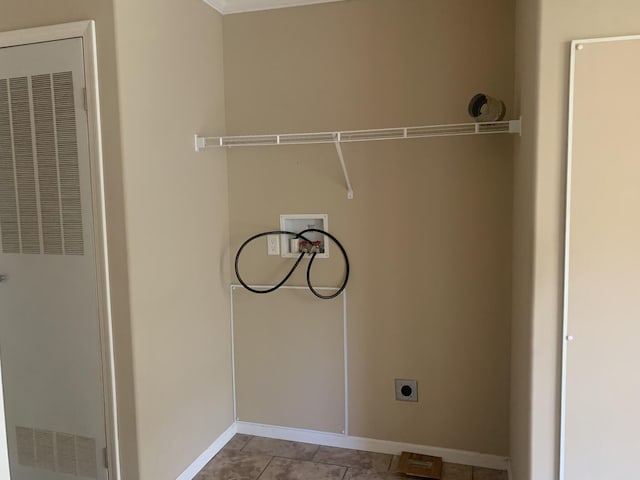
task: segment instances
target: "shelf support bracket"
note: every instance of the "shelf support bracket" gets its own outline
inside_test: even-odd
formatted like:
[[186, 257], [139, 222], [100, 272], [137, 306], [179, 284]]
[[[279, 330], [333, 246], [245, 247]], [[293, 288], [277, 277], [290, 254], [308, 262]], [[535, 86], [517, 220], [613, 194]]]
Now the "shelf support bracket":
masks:
[[340, 134], [335, 132], [334, 137], [334, 142], [338, 155], [343, 173], [345, 181], [347, 188], [347, 199], [353, 199], [353, 191], [348, 173], [344, 159], [343, 153], [340, 144]]
[[521, 125], [522, 121], [522, 116], [518, 119], [509, 121], [509, 133], [522, 135], [522, 129]]

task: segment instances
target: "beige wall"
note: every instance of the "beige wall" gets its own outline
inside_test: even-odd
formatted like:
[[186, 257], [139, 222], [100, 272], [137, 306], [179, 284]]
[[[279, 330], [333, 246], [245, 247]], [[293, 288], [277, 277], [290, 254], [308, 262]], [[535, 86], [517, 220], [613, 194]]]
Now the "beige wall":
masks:
[[237, 418], [241, 421], [340, 433], [345, 431], [344, 368], [344, 305], [342, 296], [333, 302], [319, 300], [307, 291], [298, 289], [281, 289], [269, 295], [257, 295], [239, 287], [233, 289], [235, 373], [237, 408]]
[[115, 10], [123, 158], [130, 275], [131, 310], [140, 473], [141, 479], [174, 479], [233, 423], [232, 406], [228, 293], [228, 212], [226, 154], [221, 151], [194, 152], [193, 134], [225, 131], [222, 62], [222, 17], [200, 0], [143, 1], [115, 0]]
[[96, 21], [97, 44], [99, 71], [106, 205], [109, 244], [114, 343], [115, 351], [121, 455], [123, 478], [137, 479], [137, 447], [132, 368], [128, 288], [127, 255], [125, 242], [124, 211], [122, 192], [122, 172], [120, 142], [118, 97], [114, 35], [113, 5], [111, 1], [88, 0], [66, 0], [55, 2], [43, 0], [2, 0], [0, 7], [0, 31], [5, 31], [91, 19]]
[[541, 13], [538, 37], [540, 51], [538, 61], [538, 114], [536, 118], [535, 172], [534, 269], [534, 291], [532, 333], [531, 459], [529, 476], [513, 477], [541, 479], [556, 478], [558, 457], [559, 363], [561, 320], [562, 240], [564, 228], [564, 205], [569, 59], [569, 43], [572, 39], [640, 33], [640, 4], [634, 0], [590, 1], [573, 0], [561, 2], [553, 0], [540, 0]]
[[516, 4], [516, 66], [515, 93], [516, 111], [523, 119], [521, 136], [516, 138], [514, 154], [513, 279], [513, 301], [511, 331], [511, 387], [510, 452], [513, 479], [518, 480], [529, 479], [531, 460], [531, 380], [533, 275], [536, 145], [538, 103], [539, 17], [539, 1], [519, 0]]
[[[328, 213], [331, 232], [343, 241], [352, 261], [352, 278], [348, 287], [350, 434], [505, 455], [509, 449], [509, 351], [511, 303], [512, 185], [513, 141], [507, 136], [348, 144], [343, 147], [356, 196], [348, 201], [336, 154], [332, 145], [230, 150], [229, 159], [231, 246], [233, 255], [242, 240], [255, 233], [277, 227], [280, 213]], [[513, 113], [514, 8], [509, 0], [445, 2], [358, 0], [347, 2], [224, 17], [225, 73], [228, 130], [230, 134], [274, 133], [405, 126], [467, 121], [466, 104], [479, 90], [507, 100], [510, 117]], [[274, 282], [283, 269], [278, 260], [268, 256], [262, 243], [243, 258], [246, 280], [257, 283]], [[393, 378], [416, 378], [421, 388], [418, 405], [394, 401]], [[342, 265], [335, 252], [316, 275], [317, 284], [332, 285], [339, 283]], [[303, 284], [299, 274], [292, 283]]]

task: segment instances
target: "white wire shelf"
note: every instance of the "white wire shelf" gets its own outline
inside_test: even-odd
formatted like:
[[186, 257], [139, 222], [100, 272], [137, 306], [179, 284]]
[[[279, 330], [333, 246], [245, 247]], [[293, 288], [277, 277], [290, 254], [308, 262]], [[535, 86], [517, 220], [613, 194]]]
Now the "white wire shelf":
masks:
[[378, 129], [328, 132], [283, 134], [220, 136], [205, 137], [196, 135], [195, 140], [195, 146], [197, 151], [205, 148], [216, 147], [274, 146], [279, 145], [288, 145], [334, 143], [337, 141], [341, 143], [349, 142], [386, 140], [450, 136], [509, 133], [520, 133], [520, 120], [503, 121], [482, 123], [467, 123]]
[[195, 135], [195, 151], [213, 147], [229, 147], [266, 146], [313, 144], [324, 144], [333, 143], [336, 147], [347, 186], [349, 200], [353, 197], [353, 192], [341, 149], [340, 143], [435, 137], [498, 134], [521, 134], [521, 119], [481, 123], [465, 123], [410, 127], [327, 132], [280, 134], [221, 136], [206, 137]]

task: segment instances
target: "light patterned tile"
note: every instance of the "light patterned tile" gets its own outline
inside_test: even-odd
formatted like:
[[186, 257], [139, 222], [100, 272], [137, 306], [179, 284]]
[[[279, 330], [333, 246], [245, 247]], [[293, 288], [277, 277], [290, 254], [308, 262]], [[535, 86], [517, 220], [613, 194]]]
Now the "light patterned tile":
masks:
[[[196, 476], [194, 480], [398, 480], [411, 478], [396, 472], [400, 456], [331, 447], [321, 447], [317, 445], [236, 434], [203, 470]], [[458, 464], [443, 463], [442, 480], [507, 480], [507, 472]]]
[[384, 471], [388, 471], [392, 459], [392, 455], [331, 447], [321, 446], [313, 458], [314, 462], [338, 465], [364, 470]]
[[497, 470], [477, 467], [473, 467], [473, 480], [507, 480], [507, 472], [502, 470]]
[[343, 480], [406, 480], [411, 477], [405, 475], [400, 473], [396, 473], [388, 471], [365, 470], [361, 469], [349, 468]]
[[252, 436], [243, 434], [235, 434], [233, 438], [223, 447], [224, 450], [231, 451], [237, 451], [242, 449], [251, 440]]
[[468, 465], [448, 463], [444, 462], [443, 467], [442, 480], [472, 480], [472, 475], [473, 467]]
[[214, 457], [196, 477], [196, 480], [256, 480], [260, 475], [271, 460], [271, 456], [267, 455], [247, 453], [236, 451], [225, 451], [223, 450]]
[[313, 444], [289, 441], [256, 436], [250, 439], [241, 451], [249, 453], [259, 453], [274, 456], [303, 460], [311, 460], [318, 449], [318, 445]]
[[342, 480], [347, 468], [334, 465], [329, 465], [289, 459], [275, 457], [261, 475], [259, 480]]

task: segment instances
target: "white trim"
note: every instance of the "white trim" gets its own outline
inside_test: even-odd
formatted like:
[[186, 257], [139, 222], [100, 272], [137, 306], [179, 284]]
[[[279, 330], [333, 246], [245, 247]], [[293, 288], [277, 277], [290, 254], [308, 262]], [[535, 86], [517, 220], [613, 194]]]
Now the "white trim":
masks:
[[343, 339], [344, 343], [343, 345], [344, 367], [344, 403], [344, 429], [343, 434], [347, 436], [349, 435], [349, 385], [348, 378], [349, 380], [348, 369], [348, 344], [347, 299], [347, 292], [346, 289], [342, 292], [343, 300]]
[[236, 285], [230, 285], [230, 331], [231, 349], [232, 383], [233, 416], [234, 421], [238, 421], [237, 412], [237, 404], [236, 381], [235, 349], [234, 326], [234, 306], [233, 295]]
[[586, 44], [599, 43], [621, 41], [636, 40], [640, 40], [640, 35], [627, 35], [625, 36], [603, 37], [599, 38], [581, 39], [572, 41], [571, 46], [573, 50], [577, 44]]
[[108, 258], [103, 180], [103, 166], [99, 101], [97, 58], [95, 31], [95, 22], [91, 20], [5, 32], [0, 33], [0, 48], [74, 38], [82, 38], [84, 62], [85, 85], [87, 96], [87, 112], [92, 194], [92, 203], [94, 228], [96, 269], [98, 288], [98, 303], [101, 339], [106, 435], [110, 477], [113, 480], [121, 480], [118, 432], [118, 419], [116, 399], [115, 364], [113, 349], [112, 320], [109, 279]]
[[226, 0], [203, 0], [204, 2], [205, 3], [213, 8], [221, 14], [225, 15], [226, 5]]
[[237, 424], [234, 423], [224, 432], [199, 456], [183, 473], [178, 476], [176, 480], [192, 480], [202, 469], [233, 437], [237, 432]]
[[4, 398], [3, 393], [2, 371], [0, 366], [0, 478], [10, 479], [10, 469], [7, 438], [5, 418], [5, 413], [3, 401]]
[[82, 37], [84, 39], [90, 38], [94, 23], [93, 21], [80, 21], [70, 23], [11, 31], [4, 32], [0, 32], [0, 48], [36, 43]]
[[308, 430], [258, 424], [238, 421], [236, 424], [238, 433], [260, 436], [285, 440], [317, 444], [321, 445], [397, 455], [405, 451], [442, 457], [444, 461], [500, 470], [507, 470], [509, 466], [507, 457], [460, 450], [407, 443], [373, 439]]
[[202, 0], [207, 4], [212, 7], [220, 13], [224, 15], [229, 14], [258, 11], [285, 8], [327, 3], [332, 3], [345, 0]]
[[[304, 290], [309, 290], [309, 287], [307, 285], [301, 286], [286, 285], [282, 285], [279, 289]], [[276, 285], [264, 284], [248, 284], [248, 286], [254, 289], [265, 289], [272, 288]], [[326, 290], [332, 291], [336, 291], [338, 287], [315, 287], [314, 285], [314, 289], [319, 291]], [[238, 288], [245, 289], [243, 285], [239, 284], [230, 284], [231, 288], [234, 289]]]
[[568, 117], [567, 154], [565, 204], [564, 260], [563, 285], [563, 302], [562, 327], [561, 380], [560, 417], [560, 426], [558, 476], [559, 480], [564, 480], [566, 425], [566, 397], [567, 351], [568, 325], [568, 301], [569, 279], [569, 256], [571, 207], [571, 199], [572, 185], [571, 178], [573, 157], [573, 119], [575, 68], [575, 55], [579, 44], [584, 43], [580, 41], [572, 41], [571, 46]]
[[111, 479], [117, 480], [121, 477], [116, 380], [115, 375], [115, 360], [113, 340], [113, 321], [112, 317], [108, 245], [107, 238], [106, 202], [104, 191], [104, 174], [102, 148], [96, 38], [94, 21], [89, 21], [85, 23], [87, 29], [83, 39], [84, 61], [90, 158], [92, 173], [91, 178], [92, 184], [95, 250], [98, 286], [98, 303], [100, 311], [100, 321], [103, 362], [106, 427], [108, 448], [107, 453]]

